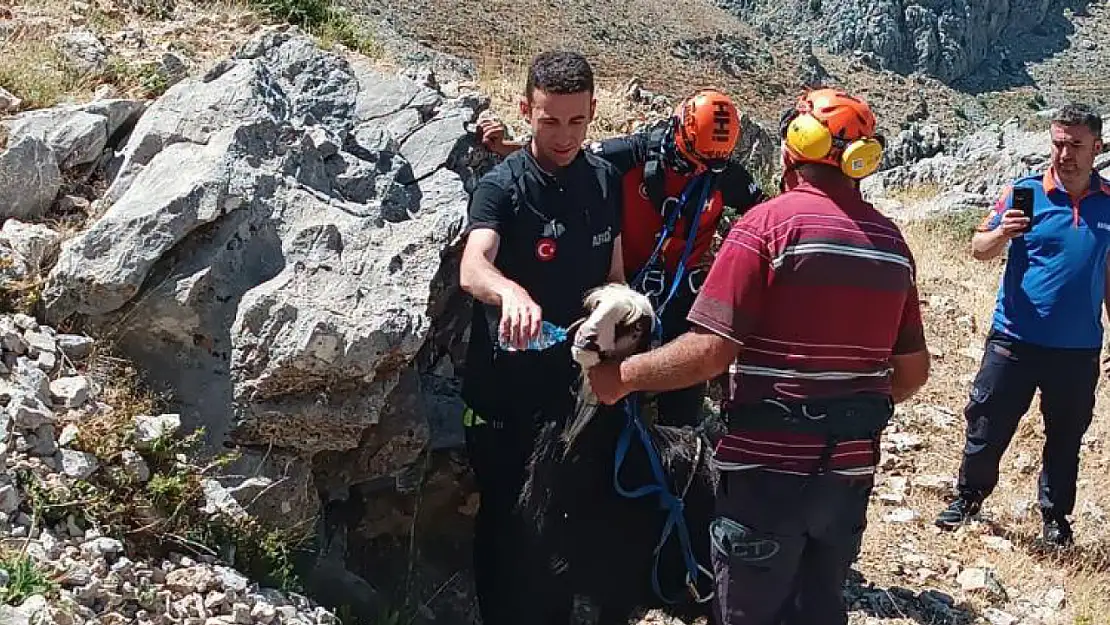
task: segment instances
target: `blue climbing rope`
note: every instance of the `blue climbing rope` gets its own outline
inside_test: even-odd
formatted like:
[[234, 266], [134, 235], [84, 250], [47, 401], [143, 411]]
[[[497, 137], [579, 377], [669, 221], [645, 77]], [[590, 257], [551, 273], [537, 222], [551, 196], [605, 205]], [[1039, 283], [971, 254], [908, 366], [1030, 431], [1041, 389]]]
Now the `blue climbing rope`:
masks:
[[687, 264], [693, 249], [702, 212], [704, 211], [715, 182], [715, 173], [708, 171], [694, 177], [685, 185], [677, 203], [668, 214], [664, 216], [664, 224], [652, 254], [631, 283], [634, 288], [645, 290], [643, 281], [648, 272], [654, 270], [657, 264], [661, 265], [660, 256], [663, 246], [676, 230], [678, 220], [691, 197], [698, 197], [698, 202], [690, 222], [683, 252], [679, 259], [677, 269], [668, 294], [662, 303], [654, 306], [653, 340], [661, 342], [662, 330], [662, 313], [675, 295], [687, 269]]
[[[673, 605], [679, 601], [664, 596], [659, 580], [659, 562], [663, 547], [673, 533], [677, 533], [686, 569], [686, 585], [697, 603], [702, 603], [711, 600], [713, 593], [703, 598], [698, 594], [696, 582], [700, 574], [713, 580], [712, 573], [697, 563], [685, 519], [683, 500], [671, 492], [667, 485], [658, 453], [639, 415], [639, 405], [638, 396], [634, 395], [625, 399], [626, 424], [616, 446], [613, 478], [615, 490], [624, 497], [633, 499], [658, 494], [661, 508], [667, 511], [667, 516], [660, 539], [655, 548], [652, 575], [652, 589], [663, 602]], [[619, 475], [621, 467], [631, 446], [633, 434], [637, 434], [649, 459], [655, 483], [645, 485], [633, 490], [627, 490], [620, 483]]]

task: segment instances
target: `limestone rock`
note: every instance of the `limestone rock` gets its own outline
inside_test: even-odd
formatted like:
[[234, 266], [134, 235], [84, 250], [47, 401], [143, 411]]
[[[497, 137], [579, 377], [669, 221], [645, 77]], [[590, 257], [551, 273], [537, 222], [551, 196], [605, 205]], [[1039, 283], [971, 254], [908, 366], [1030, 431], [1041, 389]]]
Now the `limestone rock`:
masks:
[[783, 36], [801, 40], [812, 39], [834, 53], [856, 55], [872, 67], [907, 73], [917, 71], [932, 75], [944, 81], [953, 82], [966, 77], [987, 60], [995, 58], [1004, 38], [1009, 41], [1035, 30], [1050, 17], [1050, 10], [1055, 5], [1049, 0], [987, 0], [971, 3], [948, 0], [926, 3], [903, 2], [899, 0], [864, 2], [857, 0], [792, 0], [780, 3], [763, 0], [717, 0], [717, 4], [734, 12], [742, 19], [759, 27], [773, 36]]
[[110, 140], [121, 130], [133, 124], [143, 109], [143, 104], [137, 101], [115, 99], [95, 101], [87, 104], [62, 106], [25, 112], [15, 117], [8, 125], [12, 140], [18, 140], [26, 136], [33, 136], [46, 142], [54, 153], [56, 162], [63, 171], [95, 162], [101, 157]]
[[26, 221], [39, 220], [52, 204], [62, 185], [61, 172], [53, 152], [44, 140], [31, 136], [26, 136], [10, 142], [6, 150], [0, 152], [0, 220], [12, 217]]
[[90, 337], [78, 335], [66, 334], [59, 334], [56, 338], [58, 348], [69, 358], [74, 361], [82, 361], [91, 354], [95, 341]]
[[138, 449], [147, 449], [160, 439], [171, 438], [176, 435], [181, 426], [181, 420], [179, 414], [165, 414], [156, 416], [141, 415], [136, 417], [134, 423], [134, 432], [132, 440]]
[[[484, 104], [472, 96], [449, 99], [424, 82], [380, 74], [370, 67], [323, 51], [295, 29], [267, 30], [202, 77], [182, 79], [142, 113], [124, 146], [104, 202], [108, 209], [84, 232], [64, 244], [43, 292], [47, 317], [52, 323], [81, 314], [91, 333], [110, 328], [121, 350], [182, 401], [172, 428], [205, 426], [210, 446], [244, 444], [243, 458], [227, 473], [244, 476], [205, 486], [209, 510], [238, 508], [292, 526], [319, 513], [319, 476], [352, 481], [397, 480], [429, 445], [431, 413], [452, 408], [454, 388], [445, 384], [435, 403], [423, 399], [422, 376], [433, 360], [457, 351], [467, 316], [457, 286], [459, 240], [474, 174], [467, 156], [474, 146], [466, 129]], [[148, 416], [135, 425], [137, 448], [151, 444], [163, 430], [160, 420]], [[392, 115], [404, 115], [405, 134], [395, 137], [379, 123]], [[70, 339], [57, 338], [63, 352]]]
[[58, 379], [50, 383], [50, 393], [56, 405], [60, 405], [66, 408], [74, 408], [79, 407], [87, 401], [89, 397], [90, 388], [88, 380], [82, 376], [71, 376]]
[[73, 478], [83, 480], [87, 479], [99, 468], [99, 464], [95, 456], [87, 453], [68, 449], [62, 449], [59, 453], [59, 463], [62, 473]]

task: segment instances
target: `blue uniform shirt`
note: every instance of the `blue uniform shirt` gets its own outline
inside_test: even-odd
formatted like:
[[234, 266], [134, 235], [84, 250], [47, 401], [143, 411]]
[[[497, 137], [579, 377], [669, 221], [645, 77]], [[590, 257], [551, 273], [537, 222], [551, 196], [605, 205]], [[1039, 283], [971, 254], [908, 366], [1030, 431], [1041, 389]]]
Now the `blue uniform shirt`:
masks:
[[[1084, 197], [1073, 200], [1058, 181], [1051, 168], [1046, 174], [1020, 178], [1012, 187], [1028, 187], [1034, 189], [1034, 210], [1031, 230], [1011, 240], [1009, 254], [997, 299], [993, 323], [994, 328], [1019, 340], [1044, 347], [1061, 348], [1101, 348], [1103, 329], [1101, 319], [1104, 294], [1107, 254], [1110, 249], [1110, 184], [1094, 173], [1090, 189]], [[1012, 207], [1012, 191], [1008, 187], [985, 221], [982, 230], [991, 230], [1000, 224], [1002, 214]]]

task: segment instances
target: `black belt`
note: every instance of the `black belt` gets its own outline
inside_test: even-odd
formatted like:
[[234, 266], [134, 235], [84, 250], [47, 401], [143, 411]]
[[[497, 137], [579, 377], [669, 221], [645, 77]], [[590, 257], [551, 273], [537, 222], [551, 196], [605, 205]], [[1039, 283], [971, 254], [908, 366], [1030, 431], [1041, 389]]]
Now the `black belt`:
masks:
[[839, 440], [877, 438], [888, 423], [893, 413], [893, 402], [889, 396], [869, 393], [842, 397], [807, 400], [790, 400], [768, 399], [760, 402], [741, 404], [730, 407], [725, 416], [729, 429], [741, 428], [754, 431], [790, 431], [815, 434]]

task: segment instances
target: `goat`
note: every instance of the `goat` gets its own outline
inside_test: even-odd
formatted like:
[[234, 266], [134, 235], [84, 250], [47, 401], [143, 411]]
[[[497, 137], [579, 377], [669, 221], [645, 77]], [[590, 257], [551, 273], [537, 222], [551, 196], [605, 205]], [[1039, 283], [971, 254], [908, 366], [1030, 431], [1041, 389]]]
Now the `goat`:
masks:
[[[605, 359], [624, 357], [649, 348], [654, 311], [648, 298], [623, 285], [610, 284], [591, 291], [584, 300], [587, 316], [570, 327], [571, 356], [582, 366], [576, 409], [564, 423], [550, 422], [540, 429], [518, 504], [544, 562], [550, 562], [562, 591], [588, 597], [599, 609], [599, 625], [626, 625], [640, 609], [663, 608], [674, 616], [690, 620], [709, 613], [708, 602], [695, 602], [687, 590], [686, 568], [677, 534], [673, 532], [658, 557], [659, 588], [668, 598], [685, 597], [669, 606], [654, 592], [652, 580], [656, 548], [663, 534], [667, 515], [655, 496], [628, 499], [614, 489], [615, 451], [628, 417], [622, 405], [599, 405], [589, 386], [587, 370]], [[716, 478], [708, 460], [708, 442], [692, 429], [644, 424], [658, 454], [670, 491], [684, 501], [686, 523], [697, 563], [709, 567], [709, 525], [714, 506]], [[624, 489], [634, 489], [656, 482], [649, 458], [639, 438], [634, 436], [618, 476]], [[702, 583], [700, 593], [711, 594], [712, 585]]]

